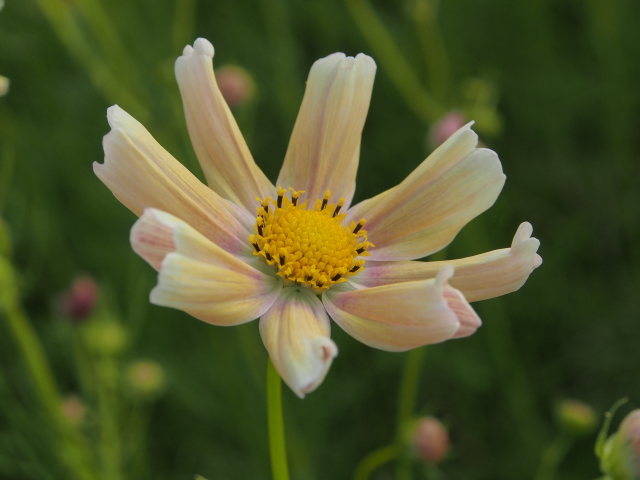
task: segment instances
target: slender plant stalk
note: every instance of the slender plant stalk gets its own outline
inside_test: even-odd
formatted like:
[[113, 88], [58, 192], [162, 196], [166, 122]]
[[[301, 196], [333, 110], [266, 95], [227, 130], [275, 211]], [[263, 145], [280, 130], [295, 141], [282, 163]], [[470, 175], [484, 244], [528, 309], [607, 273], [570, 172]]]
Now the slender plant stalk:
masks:
[[35, 0], [59, 38], [75, 61], [85, 70], [89, 78], [96, 88], [109, 102], [122, 104], [127, 106], [140, 121], [145, 121], [151, 116], [143, 103], [139, 101], [137, 97], [124, 87], [112, 70], [93, 49], [71, 11], [69, 4], [55, 0]]
[[[426, 347], [419, 347], [408, 352], [406, 358], [400, 386], [398, 415], [397, 419], [396, 444], [398, 452], [401, 452], [404, 442], [404, 430], [414, 414], [422, 365], [426, 351]], [[410, 467], [410, 462], [404, 455], [398, 455], [398, 460], [396, 466], [396, 480], [407, 480], [411, 478]]]
[[385, 26], [367, 0], [345, 0], [354, 22], [373, 50], [376, 57], [404, 99], [408, 107], [412, 109], [416, 115], [428, 124], [436, 120], [444, 114], [445, 110], [421, 84], [416, 74], [404, 57]]
[[286, 0], [260, 0], [261, 7], [265, 24], [268, 42], [272, 51], [278, 54], [271, 55], [276, 91], [276, 97], [280, 106], [283, 120], [288, 129], [295, 120], [303, 93], [300, 88], [301, 82], [298, 81], [298, 69], [296, 63], [296, 45], [291, 28], [290, 16]]
[[441, 104], [445, 104], [449, 99], [449, 95], [452, 85], [451, 66], [438, 20], [438, 0], [420, 0], [415, 3], [412, 14], [420, 43], [426, 62], [428, 81], [434, 96]]
[[397, 458], [398, 454], [398, 449], [396, 445], [389, 445], [375, 450], [362, 459], [356, 468], [353, 479], [356, 480], [368, 480], [373, 472], [383, 465]]
[[535, 480], [552, 480], [556, 477], [558, 468], [560, 464], [565, 457], [575, 438], [571, 433], [564, 430], [562, 430], [553, 442], [548, 446], [543, 455], [541, 461]]
[[289, 480], [289, 476], [287, 462], [282, 403], [282, 386], [281, 379], [273, 364], [269, 358], [267, 369], [267, 399], [268, 421], [270, 452], [273, 480]]
[[173, 21], [171, 33], [171, 44], [174, 51], [178, 52], [184, 47], [186, 43], [196, 40], [192, 38], [195, 27], [195, 23], [197, 0], [176, 0], [175, 3]]
[[77, 480], [94, 480], [95, 476], [89, 461], [89, 455], [80, 434], [71, 425], [64, 416], [61, 406], [61, 398], [52, 372], [41, 344], [29, 320], [19, 304], [13, 268], [5, 257], [0, 256], [0, 312], [5, 317], [9, 331], [15, 340], [26, 367], [37, 398], [56, 436], [54, 447], [59, 456], [61, 462], [67, 470], [71, 478]]

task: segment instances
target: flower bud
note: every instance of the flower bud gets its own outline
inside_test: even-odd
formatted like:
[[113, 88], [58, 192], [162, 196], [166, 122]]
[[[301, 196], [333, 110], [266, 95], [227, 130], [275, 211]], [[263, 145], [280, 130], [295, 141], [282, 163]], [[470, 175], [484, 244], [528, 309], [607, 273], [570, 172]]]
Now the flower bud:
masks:
[[69, 289], [64, 295], [62, 299], [60, 308], [63, 315], [75, 321], [81, 321], [87, 319], [93, 311], [98, 298], [98, 287], [95, 281], [90, 276], [82, 276], [73, 281]]
[[111, 356], [117, 356], [124, 350], [128, 342], [128, 338], [126, 330], [115, 320], [108, 319], [92, 322], [86, 325], [85, 338], [88, 347], [97, 354]]
[[640, 480], [640, 409], [632, 411], [623, 421], [618, 431], [607, 439], [601, 458], [601, 468], [604, 474], [612, 480]]
[[439, 120], [431, 129], [429, 135], [429, 142], [432, 148], [436, 148], [446, 141], [448, 138], [465, 125], [465, 117], [459, 111], [451, 111]]
[[559, 403], [556, 413], [559, 423], [567, 430], [576, 434], [587, 434], [591, 432], [594, 427], [596, 422], [595, 415], [592, 408], [584, 402], [572, 399], [568, 399]]
[[413, 431], [412, 440], [412, 445], [417, 456], [424, 461], [434, 464], [440, 463], [446, 455], [449, 449], [450, 444], [448, 431], [439, 420], [433, 417], [425, 417], [417, 420]]
[[218, 87], [224, 99], [230, 107], [238, 106], [246, 102], [252, 98], [255, 88], [253, 80], [247, 71], [241, 67], [229, 65], [218, 69], [215, 74]]
[[134, 392], [147, 397], [155, 395], [160, 392], [164, 385], [164, 371], [161, 366], [155, 362], [148, 360], [138, 360], [129, 365], [126, 372], [126, 376], [128, 383], [132, 388]]
[[64, 398], [61, 406], [64, 417], [68, 419], [71, 424], [76, 425], [80, 425], [84, 419], [86, 412], [86, 406], [78, 396], [72, 394]]
[[9, 92], [10, 80], [6, 77], [0, 75], [0, 97], [4, 96]]

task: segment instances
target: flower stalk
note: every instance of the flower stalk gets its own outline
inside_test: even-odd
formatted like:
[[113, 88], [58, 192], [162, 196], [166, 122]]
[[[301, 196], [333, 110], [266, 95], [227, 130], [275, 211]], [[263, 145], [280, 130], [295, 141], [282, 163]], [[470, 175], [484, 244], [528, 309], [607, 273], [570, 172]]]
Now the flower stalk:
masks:
[[267, 367], [267, 401], [269, 438], [270, 452], [273, 480], [289, 480], [289, 476], [287, 463], [285, 438], [282, 405], [282, 384], [281, 379], [270, 358]]
[[37, 398], [43, 410], [50, 420], [50, 424], [55, 431], [59, 440], [55, 446], [61, 462], [74, 480], [94, 480], [95, 476], [90, 465], [88, 453], [84, 447], [80, 434], [72, 426], [64, 415], [62, 407], [62, 400], [52, 372], [43, 348], [32, 325], [19, 303], [14, 268], [6, 257], [0, 255], [0, 313], [5, 319], [9, 331], [17, 345], [20, 352]]

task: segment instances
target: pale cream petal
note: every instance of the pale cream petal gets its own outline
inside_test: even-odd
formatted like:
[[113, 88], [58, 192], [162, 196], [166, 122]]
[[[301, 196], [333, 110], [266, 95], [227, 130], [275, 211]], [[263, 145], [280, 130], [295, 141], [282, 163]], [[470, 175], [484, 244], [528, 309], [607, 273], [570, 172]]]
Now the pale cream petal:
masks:
[[304, 288], [288, 287], [282, 290], [280, 295], [274, 304], [260, 319], [260, 331], [264, 344], [277, 371], [288, 386], [301, 398], [318, 387], [323, 380], [333, 360], [338, 354], [337, 346], [330, 338], [330, 322], [322, 304], [313, 293]]
[[231, 253], [250, 255], [251, 248], [248, 241], [254, 220], [251, 216], [228, 200], [224, 200], [204, 185], [162, 147], [155, 140], [143, 126], [123, 110], [116, 105], [109, 108], [107, 118], [112, 129], [104, 138], [105, 161], [102, 165], [94, 161], [94, 172], [121, 202], [139, 217], [146, 208], [155, 208], [172, 214], [186, 222], [221, 247]]
[[346, 222], [357, 221], [365, 217], [369, 239], [376, 247], [369, 250], [371, 260], [411, 260], [429, 255], [445, 247], [466, 223], [493, 205], [503, 186], [505, 179], [498, 156], [490, 149], [476, 148], [477, 137], [468, 124], [458, 131], [436, 150], [400, 184], [388, 191], [355, 206], [348, 212]]
[[[328, 313], [345, 331], [358, 340], [372, 347], [390, 351], [404, 351], [424, 345], [442, 342], [454, 336], [461, 326], [455, 311], [451, 308], [444, 294], [447, 287], [447, 281], [453, 273], [453, 268], [447, 265], [435, 279], [394, 284], [349, 291], [340, 291], [336, 286], [323, 294], [323, 302]], [[453, 305], [459, 307], [458, 302]]]
[[510, 248], [501, 249], [462, 259], [433, 262], [401, 261], [395, 262], [383, 262], [367, 261], [364, 271], [352, 279], [359, 284], [368, 287], [434, 278], [444, 265], [449, 264], [455, 266], [455, 275], [450, 281], [451, 286], [461, 291], [469, 302], [492, 298], [516, 291], [524, 284], [533, 270], [542, 264], [542, 258], [536, 253], [540, 244], [538, 239], [531, 237], [533, 229], [530, 223], [524, 222], [519, 226]]
[[375, 61], [362, 53], [354, 57], [347, 57], [342, 53], [336, 53], [315, 62], [310, 71], [304, 97], [277, 184], [285, 188], [292, 188], [306, 191], [300, 199], [311, 199], [311, 206], [316, 199], [321, 199], [327, 190], [331, 190], [331, 200], [337, 202], [341, 197], [345, 198], [345, 208], [349, 206], [355, 189], [355, 181], [358, 164], [361, 135], [369, 106], [376, 68]]
[[254, 217], [257, 204], [255, 198], [275, 197], [276, 193], [275, 188], [256, 164], [232, 114], [219, 89], [214, 75], [212, 60], [215, 52], [212, 44], [204, 38], [198, 38], [192, 47], [187, 45], [175, 64], [175, 72], [182, 97], [185, 115], [191, 140], [198, 159], [206, 176], [209, 187], [222, 197], [229, 200], [242, 207]]
[[282, 280], [274, 275], [268, 275], [257, 270], [216, 245], [187, 224], [182, 224], [173, 227], [173, 240], [175, 251], [166, 255], [161, 264], [157, 286], [152, 290], [150, 298], [152, 303], [182, 310], [199, 319], [211, 324], [225, 326], [245, 323], [259, 317], [272, 306], [282, 289]]

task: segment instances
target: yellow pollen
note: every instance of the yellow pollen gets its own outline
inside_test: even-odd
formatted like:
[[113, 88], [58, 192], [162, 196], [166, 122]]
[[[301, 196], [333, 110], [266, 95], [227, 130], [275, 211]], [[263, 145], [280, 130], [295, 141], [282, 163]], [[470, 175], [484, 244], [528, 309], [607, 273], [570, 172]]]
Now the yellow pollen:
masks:
[[329, 204], [330, 192], [326, 192], [323, 199], [317, 199], [312, 209], [307, 209], [307, 202], [298, 206], [298, 197], [305, 192], [291, 189], [290, 200], [286, 195], [286, 190], [278, 186], [278, 194], [275, 201], [270, 198], [258, 199], [257, 215], [254, 231], [249, 240], [254, 249], [253, 254], [262, 258], [277, 269], [277, 275], [283, 278], [286, 284], [295, 284], [306, 287], [317, 293], [325, 291], [335, 284], [344, 282], [364, 269], [364, 257], [370, 255], [367, 251], [373, 244], [367, 241], [367, 233], [363, 228], [366, 220], [362, 219], [357, 223], [353, 222], [347, 227], [342, 223], [346, 215], [340, 212], [345, 200], [341, 198], [337, 204]]

